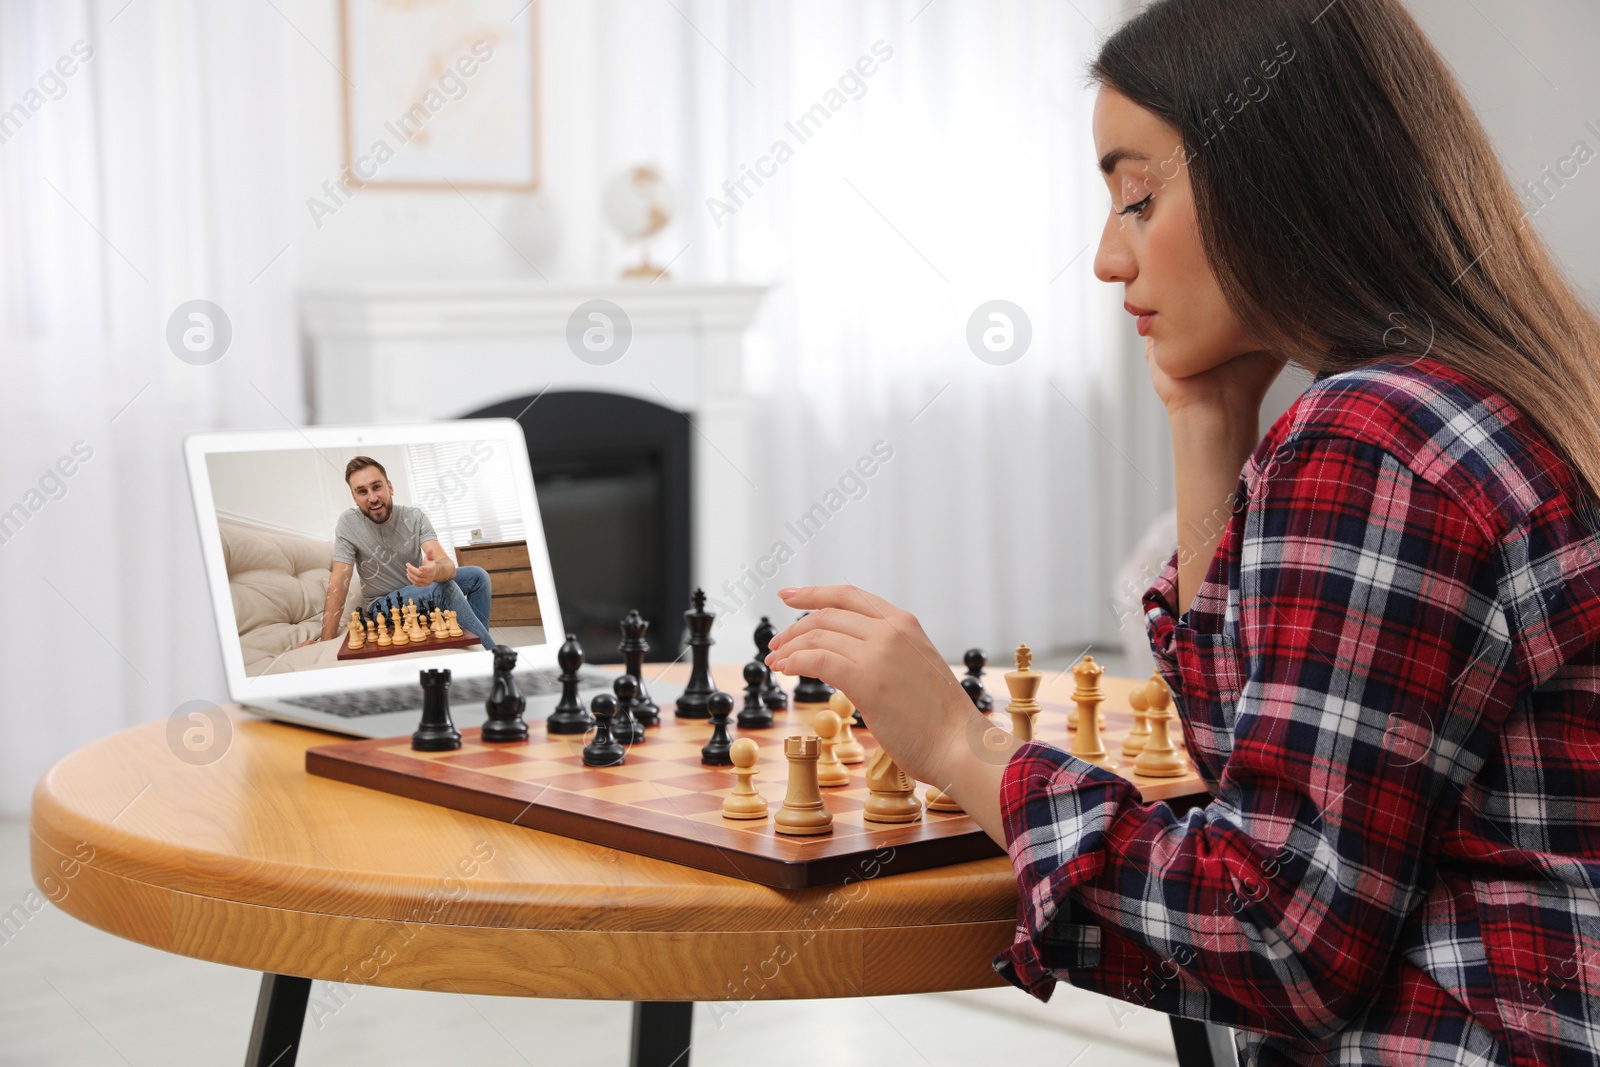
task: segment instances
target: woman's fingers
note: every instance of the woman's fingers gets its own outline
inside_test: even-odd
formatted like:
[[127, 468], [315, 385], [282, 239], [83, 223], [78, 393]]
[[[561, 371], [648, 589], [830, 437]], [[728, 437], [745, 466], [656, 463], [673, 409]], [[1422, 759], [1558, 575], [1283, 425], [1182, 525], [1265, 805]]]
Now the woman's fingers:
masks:
[[793, 641], [798, 635], [820, 629], [832, 630], [858, 638], [865, 638], [870, 635], [874, 621], [856, 612], [830, 607], [811, 612], [772, 638], [768, 648], [775, 650]]
[[784, 671], [789, 674], [817, 678], [834, 688], [848, 693], [857, 691], [858, 670], [852, 662], [837, 652], [826, 648], [810, 648], [796, 651], [784, 661]]
[[822, 649], [830, 651], [853, 663], [861, 663], [869, 650], [867, 644], [861, 639], [851, 635], [824, 628], [813, 628], [790, 638], [780, 651], [775, 651], [769, 655], [768, 662], [772, 669], [789, 674], [788, 661], [794, 654], [802, 651]]
[[839, 608], [877, 618], [883, 618], [899, 610], [895, 606], [875, 595], [851, 585], [825, 585], [783, 589], [777, 594], [787, 605], [796, 609], [813, 611], [826, 608]]

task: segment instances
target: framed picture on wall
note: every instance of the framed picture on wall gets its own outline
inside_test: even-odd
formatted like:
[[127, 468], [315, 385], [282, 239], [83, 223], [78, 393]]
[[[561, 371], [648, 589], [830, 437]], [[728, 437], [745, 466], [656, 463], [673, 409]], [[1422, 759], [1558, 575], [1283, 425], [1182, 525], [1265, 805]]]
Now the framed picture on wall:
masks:
[[537, 3], [526, 0], [432, 0], [426, 4], [392, 0], [341, 0], [344, 131], [344, 162], [352, 186], [411, 188], [530, 190], [538, 187], [540, 173]]

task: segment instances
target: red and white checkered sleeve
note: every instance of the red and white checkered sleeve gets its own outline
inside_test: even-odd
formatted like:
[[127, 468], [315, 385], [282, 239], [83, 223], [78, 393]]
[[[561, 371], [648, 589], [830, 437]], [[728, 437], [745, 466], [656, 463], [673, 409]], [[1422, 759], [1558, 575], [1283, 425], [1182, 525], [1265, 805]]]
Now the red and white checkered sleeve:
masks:
[[1172, 565], [1152, 592], [1151, 632], [1166, 661], [1194, 680], [1224, 651], [1243, 668], [1213, 695], [1232, 717], [1231, 743], [1215, 800], [1180, 817], [1165, 803], [1143, 804], [1130, 783], [1042, 744], [1025, 744], [1005, 768], [1001, 808], [1020, 897], [1016, 941], [995, 963], [1005, 977], [1043, 998], [1058, 979], [1161, 1010], [1304, 1039], [1332, 1034], [1358, 1015], [1390, 965], [1401, 927], [1427, 880], [1431, 835], [1479, 765], [1465, 755], [1484, 752], [1519, 690], [1498, 584], [1498, 556], [1462, 508], [1385, 451], [1348, 438], [1297, 441], [1235, 517], [1226, 570], [1238, 589], [1236, 620], [1207, 615], [1218, 631], [1196, 635], [1171, 615]]

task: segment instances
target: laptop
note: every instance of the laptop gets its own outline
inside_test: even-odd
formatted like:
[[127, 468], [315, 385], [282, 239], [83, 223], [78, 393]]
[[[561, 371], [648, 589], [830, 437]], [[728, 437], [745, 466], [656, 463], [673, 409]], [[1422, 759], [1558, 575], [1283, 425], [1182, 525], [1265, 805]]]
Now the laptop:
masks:
[[[451, 671], [450, 704], [458, 728], [482, 725], [494, 667], [490, 643], [516, 649], [515, 678], [527, 704], [524, 716], [536, 730], [561, 694], [557, 654], [566, 638], [522, 429], [513, 419], [484, 419], [429, 424], [196, 433], [185, 438], [185, 458], [230, 695], [235, 704], [265, 717], [360, 737], [395, 737], [415, 730], [422, 706], [419, 670], [445, 667]], [[579, 695], [583, 702], [611, 687], [615, 672], [581, 669]], [[682, 687], [652, 678], [645, 670], [650, 697], [663, 706], [681, 694]], [[397, 630], [424, 637], [400, 645]]]

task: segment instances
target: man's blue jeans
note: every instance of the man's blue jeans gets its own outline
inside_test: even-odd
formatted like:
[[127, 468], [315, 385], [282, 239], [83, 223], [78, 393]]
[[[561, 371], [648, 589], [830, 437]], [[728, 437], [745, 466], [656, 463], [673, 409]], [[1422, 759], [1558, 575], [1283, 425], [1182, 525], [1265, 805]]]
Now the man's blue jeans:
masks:
[[372, 606], [387, 612], [394, 607], [403, 607], [408, 599], [415, 599], [419, 605], [426, 599], [433, 599], [441, 609], [455, 611], [462, 629], [480, 638], [484, 648], [492, 650], [496, 645], [489, 634], [488, 620], [491, 613], [492, 589], [490, 577], [484, 569], [474, 566], [462, 566], [457, 568], [454, 578], [424, 586], [405, 585], [376, 599]]

